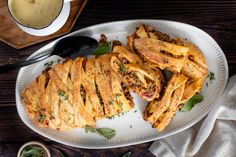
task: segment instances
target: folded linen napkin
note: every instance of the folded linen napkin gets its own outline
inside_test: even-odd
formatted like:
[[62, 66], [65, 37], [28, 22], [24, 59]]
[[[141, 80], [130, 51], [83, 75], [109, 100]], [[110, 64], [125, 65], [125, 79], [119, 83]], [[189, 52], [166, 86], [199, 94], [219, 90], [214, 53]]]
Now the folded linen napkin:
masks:
[[206, 118], [202, 120], [195, 125], [188, 129], [176, 134], [156, 141], [151, 145], [149, 149], [155, 156], [162, 157], [236, 157], [236, 74], [230, 78], [227, 87], [224, 93], [218, 102], [215, 106], [209, 113]]

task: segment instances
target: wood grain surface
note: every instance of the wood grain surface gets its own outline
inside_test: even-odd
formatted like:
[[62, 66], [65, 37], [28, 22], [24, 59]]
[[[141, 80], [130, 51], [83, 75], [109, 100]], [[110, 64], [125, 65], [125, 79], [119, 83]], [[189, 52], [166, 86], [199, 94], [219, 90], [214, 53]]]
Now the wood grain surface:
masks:
[[50, 35], [46, 36], [40, 36], [42, 37], [30, 35], [21, 30], [17, 25], [11, 16], [8, 9], [7, 4], [7, 0], [1, 0], [0, 3], [0, 20], [1, 18], [0, 25], [0, 41], [4, 42], [13, 47], [17, 49], [19, 49], [27, 47], [31, 45], [38, 43], [61, 36], [67, 33], [71, 30], [80, 14], [85, 6], [87, 2], [87, 0], [73, 0], [70, 4], [70, 13], [67, 21], [63, 27], [56, 32]]
[[[100, 23], [105, 22], [130, 19], [162, 19], [178, 21], [194, 25], [202, 29], [212, 36], [218, 43], [224, 52], [228, 60], [230, 76], [236, 73], [236, 0], [228, 0], [224, 1], [208, 0], [203, 1], [199, 0], [172, 1], [168, 0], [163, 1], [155, 0], [138, 1], [132, 0], [89, 0], [84, 10], [74, 26], [73, 31], [77, 30], [81, 28]], [[17, 70], [4, 74], [0, 74], [0, 157], [12, 157], [16, 156], [17, 151], [22, 144], [29, 141], [36, 140], [42, 141], [49, 146], [53, 153], [53, 156], [59, 156], [57, 149], [63, 152], [69, 157], [88, 157], [92, 156], [105, 157], [120, 157], [128, 151], [132, 152], [131, 157], [154, 157], [148, 150], [151, 142], [143, 144], [120, 148], [112, 149], [90, 150], [75, 148], [59, 144], [41, 136], [35, 133], [23, 124], [18, 115], [15, 105], [15, 83], [18, 70]], [[24, 59], [48, 42], [46, 42], [29, 47], [25, 49], [17, 50], [5, 44], [0, 42], [0, 64], [12, 63]]]

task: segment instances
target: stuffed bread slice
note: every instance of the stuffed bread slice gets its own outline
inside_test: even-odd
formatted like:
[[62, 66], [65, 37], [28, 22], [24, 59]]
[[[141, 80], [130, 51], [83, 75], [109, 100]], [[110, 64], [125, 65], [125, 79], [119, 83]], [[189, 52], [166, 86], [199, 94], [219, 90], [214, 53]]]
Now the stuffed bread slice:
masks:
[[177, 43], [181, 43], [184, 46], [189, 48], [189, 51], [188, 51], [184, 66], [183, 67], [181, 70], [181, 72], [190, 77], [194, 79], [200, 79], [204, 80], [207, 77], [208, 73], [208, 67], [206, 59], [204, 55], [200, 49], [195, 45], [192, 43], [182, 39], [176, 39], [177, 41]]
[[[59, 74], [63, 75], [63, 77], [67, 75], [68, 70], [72, 63], [72, 61], [69, 61], [64, 64], [59, 64], [53, 69], [48, 69], [43, 72], [43, 74], [39, 75], [38, 78], [23, 91], [22, 96], [26, 109], [30, 113], [29, 115], [38, 126], [43, 127], [48, 127], [53, 129], [64, 130], [69, 129], [74, 127], [74, 117], [73, 108], [69, 102], [71, 102], [72, 96], [65, 83], [66, 79], [62, 80], [58, 75]], [[63, 89], [68, 95], [65, 100], [63, 97], [62, 99], [59, 93]]]
[[140, 54], [144, 59], [145, 60], [154, 64], [161, 69], [169, 69], [170, 71], [180, 73], [181, 70], [184, 64], [185, 57], [188, 51], [188, 47], [180, 46], [172, 44], [158, 40], [150, 38], [137, 38], [139, 39], [134, 39], [134, 46], [137, 51], [136, 52]]
[[70, 60], [65, 61], [63, 64], [58, 64], [52, 69], [48, 69], [43, 72], [40, 76], [23, 91], [22, 96], [27, 111], [30, 117], [38, 126], [43, 127], [48, 127], [53, 129], [62, 130], [66, 130], [71, 129], [77, 127], [83, 127], [87, 125], [95, 126], [95, 121], [91, 115], [86, 111], [83, 103], [81, 93], [80, 95], [81, 78], [82, 58], [78, 58], [74, 61]]
[[58, 90], [56, 91], [59, 96], [59, 108], [60, 112], [59, 116], [61, 121], [60, 126], [60, 130], [66, 130], [70, 120], [74, 123], [71, 125], [67, 128], [70, 129], [75, 127], [79, 127], [81, 128], [87, 125], [95, 126], [95, 121], [93, 118], [93, 116], [86, 111], [81, 93], [81, 89], [82, 75], [81, 70], [82, 68], [83, 58], [77, 58], [75, 61], [69, 60], [65, 62], [62, 64], [57, 64], [53, 69], [49, 71], [49, 75], [55, 83], [55, 84], [58, 88]]
[[128, 40], [129, 45], [132, 45], [132, 41], [134, 41], [134, 38], [141, 38], [148, 37], [154, 39], [160, 40], [166, 42], [177, 45], [182, 46], [189, 48], [189, 50], [186, 57], [185, 58], [184, 64], [182, 70], [181, 68], [181, 73], [183, 73], [188, 76], [194, 79], [196, 79], [200, 78], [204, 80], [208, 73], [208, 67], [206, 59], [202, 52], [197, 46], [192, 43], [180, 38], [172, 38], [168, 35], [161, 32], [155, 30], [151, 27], [150, 26], [140, 25], [134, 35], [130, 37], [130, 40]]
[[[43, 86], [44, 86], [46, 81], [47, 81], [45, 76], [46, 75], [42, 74], [35, 80], [26, 88], [24, 90], [22, 93], [22, 98], [27, 112], [29, 116], [37, 126], [44, 127], [49, 127], [49, 125], [52, 126], [52, 128], [57, 128], [57, 126], [51, 124], [51, 123], [49, 124], [49, 121], [50, 109], [45, 102], [45, 88], [41, 88]], [[40, 87], [41, 89], [39, 90]]]
[[162, 87], [163, 76], [161, 71], [157, 70], [153, 71], [151, 68], [143, 66], [139, 64], [123, 64], [119, 59], [114, 56], [113, 56], [111, 64], [113, 69], [120, 77], [120, 78], [125, 85], [129, 88], [129, 90], [134, 92], [141, 96], [144, 99], [148, 101], [152, 101], [153, 99], [158, 98]]
[[113, 53], [118, 53], [117, 58], [118, 56], [118, 58], [123, 64], [132, 63], [142, 63], [142, 59], [136, 54], [131, 52], [127, 46], [115, 46], [113, 49]]
[[203, 81], [202, 79], [195, 80], [190, 78], [190, 80], [189, 78], [185, 85], [184, 93], [182, 98], [181, 103], [185, 103], [187, 101], [193, 96], [194, 96], [194, 94], [198, 93], [202, 87]]
[[182, 85], [176, 89], [173, 93], [171, 98], [169, 108], [154, 122], [153, 127], [157, 129], [159, 131], [163, 131], [168, 125], [175, 115], [179, 108], [178, 109], [180, 102], [181, 104], [181, 99], [183, 95], [184, 91], [184, 89], [185, 85]]
[[122, 85], [121, 80], [120, 80], [118, 75], [113, 71], [110, 64], [112, 56], [111, 54], [108, 54], [100, 56], [95, 60], [95, 81], [97, 88], [98, 94], [102, 101], [104, 106], [105, 116], [108, 117], [127, 111], [131, 110], [134, 106], [134, 104], [129, 93], [125, 92], [126, 91], [126, 87]]
[[[144, 112], [144, 119], [149, 121], [153, 124], [157, 121], [166, 110], [170, 107], [172, 98], [173, 96], [174, 91], [181, 86], [185, 84], [188, 79], [189, 78], [182, 74], [173, 74], [170, 80], [168, 81], [167, 86], [161, 99], [162, 100], [155, 100], [149, 103], [147, 107]], [[181, 95], [181, 97], [180, 100], [182, 97]]]
[[97, 91], [97, 87], [95, 81], [95, 59], [93, 58], [89, 58], [91, 59], [84, 59], [82, 71], [82, 85], [81, 87], [82, 91], [81, 91], [84, 96], [83, 95], [83, 99], [85, 106], [86, 111], [88, 111], [96, 120], [99, 119], [104, 118], [104, 110], [102, 102], [100, 102], [100, 98], [98, 96]]
[[73, 63], [72, 67], [71, 68], [71, 79], [73, 86], [73, 104], [75, 112], [75, 127], [85, 127], [83, 126], [88, 125], [95, 126], [95, 120], [93, 115], [86, 110], [84, 101], [83, 100], [85, 99], [85, 95], [83, 93], [82, 81], [83, 81], [82, 73], [82, 69], [84, 58], [76, 58], [76, 59]]

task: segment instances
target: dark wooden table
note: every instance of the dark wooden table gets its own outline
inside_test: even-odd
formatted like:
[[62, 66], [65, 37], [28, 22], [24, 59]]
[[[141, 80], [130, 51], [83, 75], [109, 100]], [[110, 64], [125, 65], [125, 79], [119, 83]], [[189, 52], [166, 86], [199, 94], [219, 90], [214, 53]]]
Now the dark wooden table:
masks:
[[[89, 0], [89, 1], [83, 12], [79, 18], [73, 30], [73, 31], [92, 25], [104, 22], [131, 19], [163, 19], [183, 22], [194, 25], [202, 29], [211, 35], [216, 40], [223, 50], [228, 60], [230, 76], [236, 73], [236, 0], [217, 1], [211, 0], [202, 1], [198, 0], [173, 1], [167, 0], [166, 1], [152, 0], [139, 1], [135, 0]], [[54, 156], [58, 156], [55, 151], [58, 149], [65, 153], [67, 156], [74, 157], [86, 156], [119, 157], [127, 151], [132, 151], [132, 157], [139, 156], [144, 157], [153, 156], [148, 150], [148, 148], [151, 144], [151, 142], [127, 147], [112, 149], [90, 150], [74, 148], [57, 143], [50, 140], [39, 135], [24, 125], [24, 124], [20, 119], [16, 110], [15, 103], [15, 84], [18, 70], [3, 74], [0, 74], [0, 157], [14, 157], [21, 145], [28, 141], [37, 140], [44, 142], [53, 152]], [[24, 59], [48, 42], [46, 42], [20, 50], [12, 48], [5, 44], [0, 42], [0, 64], [12, 63]]]

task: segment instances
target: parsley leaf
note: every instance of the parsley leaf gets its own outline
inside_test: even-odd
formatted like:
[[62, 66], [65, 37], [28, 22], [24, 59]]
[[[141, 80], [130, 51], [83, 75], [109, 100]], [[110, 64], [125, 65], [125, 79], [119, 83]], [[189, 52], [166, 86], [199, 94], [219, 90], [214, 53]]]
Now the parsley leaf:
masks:
[[215, 75], [214, 73], [210, 71], [207, 77], [209, 78], [210, 82], [211, 84], [215, 78], [216, 80]]
[[44, 122], [46, 119], [46, 115], [45, 114], [41, 114], [39, 117], [39, 122]]
[[127, 67], [124, 67], [126, 66], [122, 63], [120, 66], [120, 71], [122, 74], [126, 73], [127, 69]]
[[50, 67], [55, 63], [60, 63], [61, 60], [59, 59], [56, 61], [50, 61], [45, 63], [44, 66], [44, 67], [48, 68], [46, 67]]
[[58, 95], [65, 100], [68, 100], [68, 95], [66, 95], [65, 91], [58, 91]]
[[112, 51], [112, 46], [113, 48], [112, 44], [113, 46], [112, 42], [107, 42], [103, 43], [100, 43], [97, 48], [93, 53], [93, 55], [102, 55]]
[[110, 119], [114, 119], [116, 117], [113, 115], [109, 117], [106, 118]]
[[54, 61], [50, 61], [44, 64], [45, 67], [49, 67], [53, 65]]
[[204, 97], [202, 95], [196, 94], [186, 102], [185, 103], [182, 109], [180, 110], [183, 111], [190, 111], [195, 105], [196, 104], [202, 101], [203, 101]]

